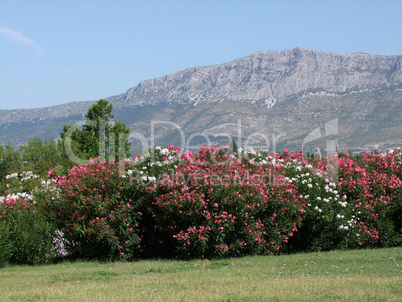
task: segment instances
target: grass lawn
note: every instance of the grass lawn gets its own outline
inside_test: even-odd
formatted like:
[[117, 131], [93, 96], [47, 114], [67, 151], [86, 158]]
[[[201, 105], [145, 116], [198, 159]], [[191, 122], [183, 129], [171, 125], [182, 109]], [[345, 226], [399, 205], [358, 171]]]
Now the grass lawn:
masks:
[[27, 266], [10, 266], [0, 269], [0, 301], [402, 301], [402, 249], [400, 247], [374, 250], [339, 251], [275, 256], [257, 256], [211, 261], [205, 260], [183, 261], [155, 260], [144, 260], [136, 262], [71, 262], [33, 267]]

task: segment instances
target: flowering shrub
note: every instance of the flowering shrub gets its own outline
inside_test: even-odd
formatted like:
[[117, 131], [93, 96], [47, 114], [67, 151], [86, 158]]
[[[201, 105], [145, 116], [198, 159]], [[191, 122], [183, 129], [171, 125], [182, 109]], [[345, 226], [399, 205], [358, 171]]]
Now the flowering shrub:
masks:
[[[287, 249], [292, 251], [307, 250], [326, 250], [340, 248], [391, 246], [399, 244], [401, 233], [401, 215], [402, 211], [401, 198], [401, 153], [383, 155], [366, 153], [359, 156], [352, 157], [348, 154], [342, 153], [335, 154], [333, 158], [322, 158], [312, 159], [303, 157], [302, 153], [289, 153], [285, 150], [282, 154], [263, 154], [266, 157], [272, 159], [290, 182], [297, 186], [305, 201], [306, 207], [301, 226], [295, 236], [290, 239]], [[338, 179], [333, 179], [332, 175], [337, 175]], [[263, 155], [259, 153], [259, 158]]]
[[345, 202], [336, 189], [336, 184], [327, 177], [327, 169], [330, 168], [325, 161], [309, 161], [309, 159], [304, 157], [302, 153], [291, 153], [285, 152], [281, 155], [277, 154], [267, 156], [276, 163], [276, 167], [284, 174], [287, 181], [298, 188], [298, 192], [307, 210], [303, 214], [300, 226], [294, 237], [290, 239], [286, 249], [291, 251], [310, 250], [324, 250], [338, 248], [344, 236], [343, 232], [338, 229], [345, 221], [344, 210], [343, 206]]
[[8, 262], [19, 263], [34, 264], [47, 263], [56, 255], [52, 243], [52, 238], [55, 231], [55, 227], [53, 223], [47, 219], [40, 207], [37, 206], [36, 195], [39, 191], [43, 195], [49, 195], [52, 191], [41, 180], [39, 176], [30, 171], [24, 171], [21, 173], [13, 173], [6, 176], [6, 189], [4, 196], [0, 196], [0, 265]]
[[49, 179], [40, 179], [31, 172], [8, 175], [7, 191], [0, 199], [0, 234], [9, 234], [0, 237], [0, 265], [8, 261], [23, 263], [44, 263], [56, 255], [86, 258], [115, 259], [134, 259], [147, 257], [216, 258], [258, 254], [349, 248], [393, 246], [400, 244], [402, 207], [402, 166], [401, 153], [383, 155], [366, 153], [356, 156], [345, 153], [335, 154], [333, 158], [308, 158], [301, 153], [256, 151], [230, 155], [227, 149], [203, 146], [198, 153], [184, 152], [174, 146], [150, 148], [149, 153], [119, 162], [94, 160], [88, 165], [74, 167], [65, 175], [49, 170]]
[[13, 173], [6, 176], [6, 185], [7, 189], [5, 192], [5, 196], [0, 197], [0, 202], [1, 204], [4, 200], [15, 199], [33, 200], [33, 193], [40, 185], [40, 181], [39, 175], [34, 174], [32, 171], [24, 171], [21, 173]]
[[345, 195], [349, 203], [348, 209], [350, 217], [349, 223], [343, 227], [351, 229], [350, 233], [356, 236], [354, 242], [362, 246], [391, 246], [396, 244], [400, 241], [401, 229], [402, 203], [402, 183], [401, 178], [402, 174], [401, 153], [395, 153], [384, 156], [377, 154], [364, 153], [352, 159], [348, 154], [340, 154], [339, 162], [340, 180], [338, 187]]
[[90, 165], [72, 167], [67, 176], [58, 177], [56, 184], [60, 191], [60, 197], [49, 206], [54, 214], [53, 218], [64, 235], [65, 248], [69, 254], [75, 257], [94, 258], [114, 258], [118, 257], [126, 259], [137, 258], [140, 250], [140, 239], [138, 232], [141, 213], [136, 212], [136, 201], [125, 194], [118, 164], [111, 161], [110, 163], [93, 161]]
[[179, 257], [200, 257], [217, 258], [225, 256], [237, 256], [249, 254], [260, 254], [276, 252], [284, 245], [297, 229], [298, 224], [304, 211], [304, 206], [298, 195], [297, 188], [279, 177], [276, 183], [270, 183], [266, 177], [271, 173], [270, 167], [264, 167], [253, 164], [246, 165], [233, 156], [225, 155], [223, 151], [215, 147], [207, 148], [200, 148], [198, 155], [191, 152], [183, 154], [181, 162], [174, 171], [173, 175], [164, 174], [162, 179], [158, 181], [156, 188], [158, 196], [155, 202], [155, 229], [164, 232], [168, 239], [172, 237], [176, 240], [174, 247]]
[[9, 234], [0, 240], [0, 262], [7, 263], [5, 262], [31, 264], [40, 264], [49, 262], [54, 258], [55, 254], [52, 243], [52, 239], [55, 229], [53, 224], [47, 221], [43, 215], [38, 210], [34, 203], [25, 201], [20, 199], [9, 199], [3, 201], [0, 205], [0, 236], [6, 232]]

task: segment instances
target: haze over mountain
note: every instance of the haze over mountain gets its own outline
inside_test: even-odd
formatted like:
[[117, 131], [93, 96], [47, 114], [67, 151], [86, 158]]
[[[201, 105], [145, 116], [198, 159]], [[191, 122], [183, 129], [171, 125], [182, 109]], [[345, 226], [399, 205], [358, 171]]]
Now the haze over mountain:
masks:
[[[235, 139], [240, 147], [248, 147], [276, 149], [285, 148], [296, 150], [319, 147], [325, 148], [328, 141], [335, 141], [338, 149], [346, 151], [352, 149], [380, 149], [402, 147], [402, 56], [381, 56], [362, 53], [344, 54], [333, 54], [302, 48], [297, 48], [285, 51], [259, 52], [231, 62], [213, 66], [188, 68], [159, 78], [146, 80], [131, 88], [125, 93], [107, 98], [114, 106], [115, 120], [124, 122], [131, 129], [132, 153], [141, 152], [146, 144], [176, 144], [182, 147], [198, 146], [205, 143], [230, 145], [231, 137]], [[84, 116], [93, 101], [87, 101], [34, 109], [0, 110], [0, 143], [22, 144], [37, 136], [44, 139], [57, 138], [62, 130], [62, 123], [84, 122]]]

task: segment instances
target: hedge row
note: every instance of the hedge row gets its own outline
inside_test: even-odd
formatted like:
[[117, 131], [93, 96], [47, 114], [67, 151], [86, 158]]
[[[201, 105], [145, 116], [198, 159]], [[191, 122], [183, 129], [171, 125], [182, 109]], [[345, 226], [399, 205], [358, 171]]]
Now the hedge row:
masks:
[[0, 265], [8, 262], [36, 264], [49, 262], [58, 257], [69, 257], [89, 259], [125, 259], [130, 260], [151, 257], [180, 258], [215, 258], [349, 248], [395, 246], [400, 244], [402, 207], [402, 174], [401, 153], [383, 155], [366, 153], [355, 157], [341, 152], [330, 158], [310, 158], [294, 152], [255, 152], [229, 155], [227, 149], [201, 147], [198, 153], [182, 152], [176, 147], [167, 148], [156, 147], [146, 154], [119, 162], [100, 162], [95, 160], [89, 165], [73, 167], [66, 175], [59, 175], [57, 169], [49, 172], [49, 180], [42, 180], [29, 172], [8, 175], [9, 189], [0, 201]]

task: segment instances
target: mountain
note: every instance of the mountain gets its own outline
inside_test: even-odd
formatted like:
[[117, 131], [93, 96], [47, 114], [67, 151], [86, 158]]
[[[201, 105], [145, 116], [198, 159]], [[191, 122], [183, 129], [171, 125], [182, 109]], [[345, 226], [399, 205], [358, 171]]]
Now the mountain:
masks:
[[[335, 142], [338, 149], [346, 151], [352, 149], [380, 149], [402, 147], [402, 56], [381, 56], [362, 53], [344, 54], [333, 54], [302, 48], [297, 48], [285, 51], [259, 52], [231, 62], [213, 66], [190, 68], [158, 78], [144, 81], [129, 89], [125, 93], [107, 98], [114, 106], [115, 119], [126, 123], [132, 132], [133, 153], [141, 151], [146, 144], [176, 144], [183, 147], [198, 146], [205, 143], [230, 145], [231, 137], [235, 139], [240, 147], [250, 146], [272, 149], [287, 148], [296, 150], [317, 147], [326, 148], [328, 142]], [[0, 143], [21, 144], [37, 136], [48, 139], [59, 137], [63, 123], [83, 122], [85, 113], [94, 102], [76, 102], [45, 108], [10, 110], [0, 110]]]

